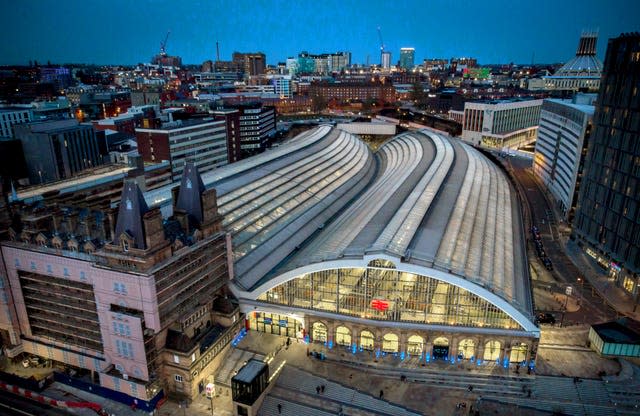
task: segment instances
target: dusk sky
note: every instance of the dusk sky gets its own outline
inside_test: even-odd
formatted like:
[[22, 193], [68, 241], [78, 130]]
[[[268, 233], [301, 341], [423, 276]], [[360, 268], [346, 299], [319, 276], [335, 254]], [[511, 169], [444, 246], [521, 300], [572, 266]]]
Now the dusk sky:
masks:
[[265, 52], [268, 64], [275, 64], [304, 51], [315, 53], [352, 51], [352, 63], [366, 63], [368, 54], [372, 63], [379, 63], [379, 41], [377, 29], [380, 25], [386, 48], [392, 52], [393, 63], [398, 60], [400, 47], [414, 47], [416, 64], [427, 58], [476, 57], [480, 63], [530, 63], [533, 55], [536, 63], [564, 62], [573, 56], [582, 30], [599, 30], [598, 57], [603, 60], [608, 39], [621, 33], [640, 30], [640, 0], [542, 0], [525, 2], [513, 1], [435, 1], [431, 0], [361, 1], [337, 0], [299, 1], [129, 0], [0, 0], [0, 64], [26, 64], [31, 60], [58, 63], [132, 64], [151, 61], [167, 32], [171, 31], [167, 46], [167, 53], [180, 56], [185, 64], [199, 64], [208, 59], [215, 60], [215, 42], [220, 41], [220, 60], [230, 60], [232, 52]]

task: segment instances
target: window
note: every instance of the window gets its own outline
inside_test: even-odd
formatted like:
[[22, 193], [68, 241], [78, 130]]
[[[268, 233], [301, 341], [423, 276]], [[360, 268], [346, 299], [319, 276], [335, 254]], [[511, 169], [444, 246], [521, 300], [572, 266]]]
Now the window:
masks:
[[174, 354], [173, 357], [174, 364], [175, 363], [179, 363], [180, 361], [180, 360], [179, 356], [178, 356]]
[[127, 252], [129, 249], [129, 242], [125, 240], [122, 240], [122, 247], [124, 252]]
[[183, 377], [181, 375], [177, 374], [175, 375], [174, 376], [174, 380], [179, 383], [182, 383], [183, 381]]

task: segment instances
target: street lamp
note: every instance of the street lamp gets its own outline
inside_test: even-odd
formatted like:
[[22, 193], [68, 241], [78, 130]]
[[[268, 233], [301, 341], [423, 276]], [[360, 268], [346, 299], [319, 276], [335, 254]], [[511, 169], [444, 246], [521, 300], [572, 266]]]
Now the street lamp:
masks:
[[582, 301], [584, 301], [584, 297], [583, 290], [584, 280], [582, 277], [578, 277], [577, 280], [577, 281], [580, 285], [581, 290], [580, 291], [580, 297]]
[[562, 308], [562, 314], [561, 319], [560, 326], [562, 329], [565, 314], [567, 308], [568, 298], [572, 293], [573, 288], [571, 286], [567, 286], [565, 290], [565, 302]]

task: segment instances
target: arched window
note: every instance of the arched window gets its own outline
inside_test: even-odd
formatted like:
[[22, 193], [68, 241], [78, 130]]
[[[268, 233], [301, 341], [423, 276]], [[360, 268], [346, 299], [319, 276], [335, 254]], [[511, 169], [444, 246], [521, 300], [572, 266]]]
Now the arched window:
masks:
[[415, 335], [408, 337], [407, 350], [407, 352], [412, 355], [419, 355], [423, 353], [424, 340], [421, 336]]
[[362, 349], [372, 351], [374, 348], [374, 338], [373, 334], [369, 331], [364, 330], [360, 334], [360, 345]]
[[498, 359], [500, 355], [501, 345], [500, 341], [488, 341], [485, 345], [484, 355], [483, 359], [489, 361], [494, 361]]
[[129, 248], [129, 243], [126, 239], [122, 239], [122, 247], [124, 252], [128, 252]]
[[336, 329], [336, 341], [337, 345], [347, 346], [351, 346], [351, 331], [347, 328], [343, 326], [341, 326]]
[[398, 352], [399, 343], [398, 341], [399, 339], [397, 335], [390, 333], [389, 334], [385, 334], [383, 338], [382, 350], [385, 352], [393, 353]]
[[320, 322], [314, 322], [312, 328], [312, 333], [313, 341], [316, 342], [326, 342], [327, 340], [327, 329], [326, 325]]
[[520, 344], [512, 346], [511, 351], [510, 358], [510, 362], [514, 362], [519, 363], [525, 361], [527, 356], [528, 348], [527, 344], [523, 343], [520, 343]]
[[459, 343], [458, 348], [458, 355], [460, 358], [469, 359], [472, 357], [475, 357], [475, 342], [471, 339], [464, 339]]
[[449, 341], [447, 338], [443, 337], [439, 337], [434, 340], [433, 345], [438, 346], [449, 346]]

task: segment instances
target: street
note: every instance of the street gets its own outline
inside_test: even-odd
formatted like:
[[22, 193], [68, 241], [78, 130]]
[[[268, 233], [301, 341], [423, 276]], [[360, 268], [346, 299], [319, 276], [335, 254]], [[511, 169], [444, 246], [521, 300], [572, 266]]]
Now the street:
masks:
[[[580, 307], [575, 311], [567, 311], [564, 315], [564, 324], [597, 323], [615, 319], [617, 315], [615, 310], [609, 306], [584, 278], [582, 273], [567, 256], [564, 250], [563, 242], [568, 236], [556, 221], [552, 208], [539, 185], [534, 178], [531, 167], [532, 160], [520, 157], [499, 158], [519, 185], [520, 190], [526, 198], [524, 210], [530, 215], [525, 214], [525, 226], [527, 233], [527, 246], [528, 256], [535, 269], [543, 270], [543, 274], [550, 275], [553, 281], [542, 283], [552, 291], [564, 296], [567, 285], [572, 287], [572, 295], [579, 303]], [[534, 243], [529, 231], [532, 225], [536, 225], [539, 229], [546, 254], [551, 260], [553, 265], [553, 271], [546, 271], [541, 260], [536, 254]], [[541, 310], [545, 312], [563, 312], [556, 310]], [[542, 282], [534, 281], [534, 288]], [[530, 218], [530, 223], [526, 221], [526, 217]]]

